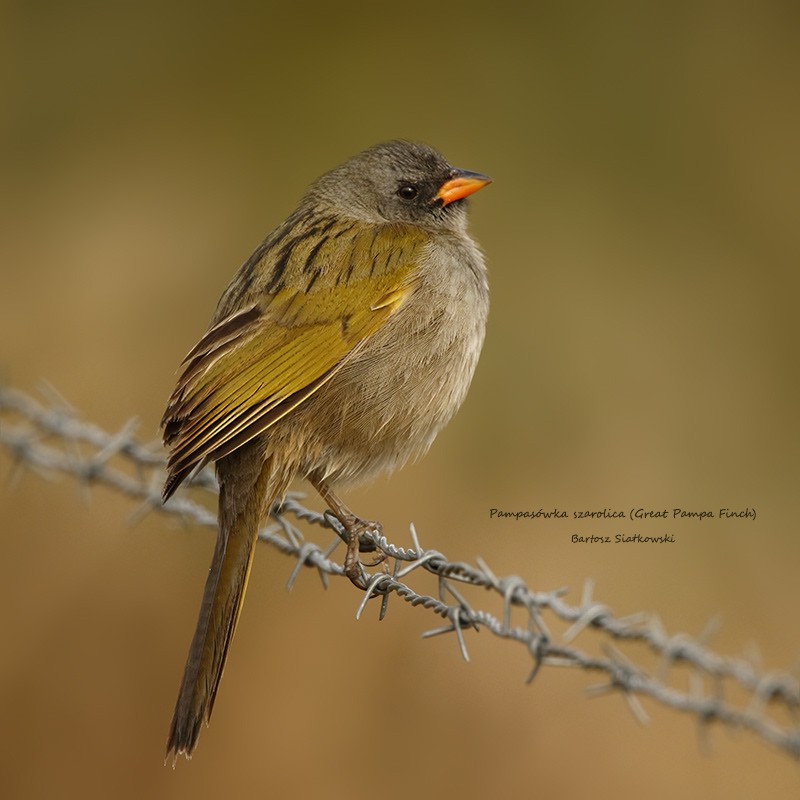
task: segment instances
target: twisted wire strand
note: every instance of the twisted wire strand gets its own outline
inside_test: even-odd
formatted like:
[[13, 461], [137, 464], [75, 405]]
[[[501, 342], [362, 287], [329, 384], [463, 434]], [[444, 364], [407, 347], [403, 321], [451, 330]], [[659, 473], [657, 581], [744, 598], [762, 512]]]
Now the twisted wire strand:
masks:
[[[714, 722], [750, 732], [789, 755], [800, 759], [800, 679], [788, 671], [763, 671], [750, 660], [719, 655], [707, 645], [713, 626], [698, 637], [667, 633], [657, 615], [643, 613], [617, 618], [607, 606], [594, 599], [592, 581], [586, 581], [579, 606], [567, 603], [565, 587], [545, 592], [531, 590], [520, 576], [499, 577], [480, 559], [474, 564], [452, 561], [439, 551], [423, 548], [413, 524], [410, 529], [413, 548], [399, 547], [377, 532], [367, 534], [374, 546], [394, 564], [363, 575], [365, 589], [355, 615], [360, 618], [372, 599], [379, 601], [379, 616], [386, 616], [390, 596], [437, 614], [445, 623], [423, 634], [424, 638], [453, 633], [464, 660], [469, 660], [466, 634], [483, 628], [499, 638], [524, 645], [533, 663], [527, 681], [532, 682], [544, 667], [564, 667], [600, 673], [605, 682], [588, 688], [590, 695], [620, 692], [638, 721], [648, 720], [639, 698], [648, 697], [657, 703], [695, 716], [704, 727]], [[161, 500], [165, 458], [160, 445], [143, 445], [136, 437], [136, 421], [128, 421], [114, 434], [84, 420], [51, 389], [44, 405], [21, 391], [0, 387], [0, 449], [12, 459], [12, 474], [25, 468], [47, 477], [67, 474], [83, 485], [102, 486], [140, 502], [133, 518], [155, 511], [215, 529], [216, 516], [184, 491], [164, 505]], [[290, 589], [305, 568], [316, 570], [326, 588], [330, 577], [344, 578], [343, 565], [331, 558], [342, 533], [332, 515], [305, 508], [299, 495], [290, 495], [259, 534], [262, 540], [296, 561], [287, 582]], [[652, 675], [616, 647], [614, 641], [640, 644], [659, 657], [658, 674]], [[489, 590], [500, 602], [499, 614], [474, 607], [459, 587]], [[212, 495], [218, 491], [212, 471], [205, 470], [191, 476], [188, 488]], [[572, 644], [589, 629], [603, 638], [601, 656], [591, 655]], [[337, 534], [325, 547], [307, 539], [296, 523]], [[434, 576], [438, 590], [436, 597], [416, 591], [411, 585], [422, 572]], [[669, 684], [679, 665], [691, 669], [688, 692]], [[747, 702], [736, 704], [726, 698], [727, 688], [735, 686], [746, 693]], [[546, 623], [547, 616], [569, 626], [557, 637], [552, 634]], [[511, 625], [515, 609], [525, 617], [525, 625]]]

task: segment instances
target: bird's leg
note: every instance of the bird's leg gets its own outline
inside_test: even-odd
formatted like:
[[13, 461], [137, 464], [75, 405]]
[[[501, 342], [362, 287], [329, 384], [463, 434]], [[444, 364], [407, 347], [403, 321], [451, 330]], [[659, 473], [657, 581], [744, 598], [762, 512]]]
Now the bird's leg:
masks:
[[[331, 489], [325, 480], [311, 475], [309, 479], [345, 530], [347, 547], [344, 565], [345, 574], [356, 585], [363, 589], [362, 566], [359, 556], [359, 552], [374, 552], [376, 548], [373, 541], [367, 537], [362, 538], [367, 532], [376, 531], [380, 534], [383, 530], [379, 522], [365, 521], [353, 514]], [[379, 552], [373, 561], [365, 566], [375, 566], [385, 560], [385, 554]]]

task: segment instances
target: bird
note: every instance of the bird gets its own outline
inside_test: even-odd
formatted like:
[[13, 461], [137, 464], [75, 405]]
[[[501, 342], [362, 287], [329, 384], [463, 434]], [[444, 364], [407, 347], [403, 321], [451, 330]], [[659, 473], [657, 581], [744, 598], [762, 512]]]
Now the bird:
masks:
[[345, 571], [357, 584], [363, 571], [359, 558], [364, 533], [381, 527], [358, 517], [338, 498], [338, 488], [366, 481], [423, 455], [464, 400], [481, 351], [489, 305], [487, 271], [482, 253], [467, 231], [467, 197], [492, 182], [486, 175], [452, 167], [438, 151], [425, 144], [396, 139], [370, 147], [315, 180], [285, 222], [277, 226], [244, 262], [221, 297], [207, 331], [185, 357], [161, 422], [168, 455], [164, 503], [193, 472], [214, 461], [219, 488], [217, 541], [168, 736], [166, 758], [192, 757], [203, 723], [208, 724], [244, 597], [261, 522], [284, 498], [292, 480], [305, 478], [314, 486], [342, 526], [347, 543]]

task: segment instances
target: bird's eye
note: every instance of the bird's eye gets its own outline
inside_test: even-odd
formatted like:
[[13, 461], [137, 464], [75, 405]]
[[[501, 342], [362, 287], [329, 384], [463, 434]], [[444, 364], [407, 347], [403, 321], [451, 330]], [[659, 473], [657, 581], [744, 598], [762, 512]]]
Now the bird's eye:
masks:
[[404, 184], [399, 187], [397, 192], [398, 196], [405, 200], [410, 200], [414, 199], [418, 195], [418, 191], [417, 187], [412, 184]]

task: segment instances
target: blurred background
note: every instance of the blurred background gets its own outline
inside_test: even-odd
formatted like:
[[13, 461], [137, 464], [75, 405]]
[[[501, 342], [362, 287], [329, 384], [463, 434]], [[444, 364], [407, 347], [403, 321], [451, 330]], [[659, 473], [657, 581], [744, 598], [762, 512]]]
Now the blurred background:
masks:
[[[518, 574], [539, 591], [567, 585], [576, 604], [585, 578], [595, 579], [595, 596], [620, 615], [654, 609], [670, 631], [698, 635], [715, 614], [724, 620], [713, 649], [735, 656], [756, 644], [765, 669], [788, 669], [800, 656], [797, 517], [798, 261], [800, 254], [800, 15], [794, 3], [355, 3], [98, 3], [9, 3], [3, 8], [0, 230], [0, 375], [4, 383], [35, 393], [45, 379], [88, 419], [114, 431], [136, 416], [143, 441], [153, 440], [180, 361], [204, 330], [223, 287], [265, 234], [289, 213], [311, 179], [365, 147], [391, 137], [418, 139], [436, 146], [457, 166], [488, 173], [496, 182], [472, 201], [472, 230], [489, 258], [493, 308], [485, 348], [467, 403], [424, 461], [348, 495], [351, 506], [406, 546], [412, 520], [426, 545], [460, 561], [482, 556], [499, 575]], [[521, 647], [469, 633], [471, 663], [464, 663], [452, 638], [419, 639], [437, 620], [395, 602], [385, 622], [353, 619], [360, 596], [341, 580], [325, 592], [310, 571], [287, 593], [293, 562], [264, 547], [257, 553], [246, 605], [211, 724], [191, 762], [165, 769], [162, 750], [213, 546], [213, 534], [155, 514], [132, 526], [133, 502], [96, 488], [87, 501], [69, 480], [49, 483], [31, 472], [0, 486], [4, 578], [0, 584], [0, 793], [3, 797], [194, 798], [276, 793], [336, 798], [519, 795], [672, 798], [795, 797], [798, 766], [745, 734], [699, 737], [696, 720], [645, 702], [652, 723], [642, 730], [618, 696], [585, 697], [596, 676], [548, 668], [525, 687], [530, 662]], [[757, 508], [758, 519], [645, 523], [490, 520], [489, 509], [567, 508]], [[675, 534], [669, 546], [576, 545], [570, 536], [620, 532]]]

